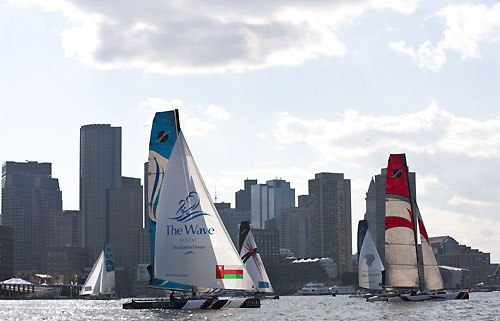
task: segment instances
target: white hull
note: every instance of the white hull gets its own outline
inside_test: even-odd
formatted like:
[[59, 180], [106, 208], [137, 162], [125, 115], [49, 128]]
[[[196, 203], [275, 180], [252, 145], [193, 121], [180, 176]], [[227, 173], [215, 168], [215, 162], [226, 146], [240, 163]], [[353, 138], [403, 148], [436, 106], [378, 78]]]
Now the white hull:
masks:
[[124, 309], [181, 309], [185, 310], [206, 309], [240, 308], [260, 308], [260, 302], [259, 298], [231, 297], [221, 297], [214, 299], [211, 298], [207, 299], [175, 299], [174, 301], [168, 300], [133, 300], [122, 305]]

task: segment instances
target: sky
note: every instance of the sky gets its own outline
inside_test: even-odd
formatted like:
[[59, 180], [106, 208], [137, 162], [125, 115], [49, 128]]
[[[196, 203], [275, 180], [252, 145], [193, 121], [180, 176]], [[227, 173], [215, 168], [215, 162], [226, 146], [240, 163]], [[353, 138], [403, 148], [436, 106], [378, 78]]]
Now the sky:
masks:
[[52, 163], [53, 177], [59, 179], [64, 209], [79, 209], [79, 128], [87, 124], [109, 124], [122, 127], [122, 176], [143, 178], [143, 163], [147, 160], [150, 125], [155, 112], [178, 108], [181, 113], [181, 126], [210, 192], [217, 192], [217, 200], [234, 203], [234, 192], [242, 188], [245, 178], [258, 179], [259, 184], [276, 177], [290, 181], [297, 195], [308, 194], [308, 181], [318, 172], [343, 173], [351, 182], [353, 245], [354, 250], [357, 223], [365, 213], [365, 197], [371, 178], [386, 166], [389, 153], [406, 153], [409, 168], [417, 174], [417, 201], [430, 236], [450, 235], [461, 243], [491, 254], [491, 262], [500, 262], [500, 105], [500, 1], [391, 0], [309, 0], [202, 1], [110, 0], [0, 0], [0, 162], [26, 160]]

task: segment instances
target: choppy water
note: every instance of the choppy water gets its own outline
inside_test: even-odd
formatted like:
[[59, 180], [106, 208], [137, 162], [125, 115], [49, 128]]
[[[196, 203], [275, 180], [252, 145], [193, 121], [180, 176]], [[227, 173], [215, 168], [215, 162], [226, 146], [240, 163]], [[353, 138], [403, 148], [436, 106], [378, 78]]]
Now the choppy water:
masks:
[[417, 320], [500, 320], [500, 291], [490, 293], [471, 293], [471, 299], [467, 300], [389, 303], [383, 302], [366, 303], [363, 299], [340, 296], [282, 297], [278, 300], [263, 300], [261, 309], [238, 309], [185, 311], [175, 310], [122, 310], [122, 304], [128, 300], [101, 301], [87, 300], [0, 300], [0, 320], [111, 320], [115, 321], [124, 320], [287, 320]]

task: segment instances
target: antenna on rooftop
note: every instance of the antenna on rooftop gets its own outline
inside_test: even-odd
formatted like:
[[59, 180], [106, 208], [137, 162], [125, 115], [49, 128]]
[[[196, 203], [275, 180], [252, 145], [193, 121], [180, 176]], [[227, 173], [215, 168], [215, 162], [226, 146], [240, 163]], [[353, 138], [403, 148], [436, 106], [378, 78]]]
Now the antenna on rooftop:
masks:
[[217, 194], [216, 185], [215, 187], [215, 195], [214, 193], [215, 197], [214, 195], [215, 201], [216, 204], [217, 202]]

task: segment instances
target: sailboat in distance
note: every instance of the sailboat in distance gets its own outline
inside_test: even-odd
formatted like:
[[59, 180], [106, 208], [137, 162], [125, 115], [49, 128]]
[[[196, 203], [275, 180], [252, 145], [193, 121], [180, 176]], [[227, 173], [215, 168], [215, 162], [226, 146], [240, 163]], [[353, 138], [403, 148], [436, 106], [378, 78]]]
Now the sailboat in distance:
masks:
[[[468, 292], [461, 292], [447, 293], [443, 291], [443, 282], [427, 234], [421, 215], [416, 204], [416, 200], [409, 187], [408, 170], [405, 154], [391, 154], [388, 161], [386, 181], [385, 242], [385, 287], [409, 291], [411, 289], [413, 293], [406, 295], [393, 296], [386, 299], [390, 302], [434, 300], [466, 299], [470, 298]], [[419, 233], [421, 237], [422, 256], [417, 255], [418, 248], [417, 239]], [[419, 266], [423, 266], [424, 276], [420, 275]], [[419, 291], [423, 294], [417, 294], [415, 290]]]
[[110, 243], [106, 243], [103, 250], [94, 264], [79, 294], [80, 296], [99, 297], [113, 297], [115, 294], [115, 269], [114, 256], [111, 244]]
[[272, 293], [274, 292], [270, 281], [258, 250], [250, 225], [250, 221], [244, 221], [240, 223], [239, 240], [239, 251], [240, 257], [248, 271], [255, 286], [257, 292]]
[[[165, 170], [156, 173], [163, 177], [154, 182], [159, 190], [152, 198], [156, 200], [154, 216], [155, 222], [153, 272], [153, 286], [178, 290], [189, 290], [194, 293], [199, 288], [212, 288], [250, 292], [256, 292], [253, 282], [226, 230], [210, 196], [182, 132], [177, 121], [176, 135]], [[147, 300], [126, 302], [122, 307], [136, 309], [162, 308], [171, 309], [217, 309], [225, 307], [261, 307], [259, 298], [231, 297], [205, 298], [175, 299], [172, 294], [171, 300]], [[170, 143], [168, 137], [159, 134], [168, 130], [154, 124], [151, 137], [158, 137], [159, 143]], [[178, 110], [169, 112], [176, 114]]]
[[359, 287], [362, 288], [372, 290], [382, 290], [383, 281], [382, 274], [384, 267], [379, 255], [372, 237], [370, 232], [367, 229], [361, 248], [359, 258], [358, 276], [359, 282]]

